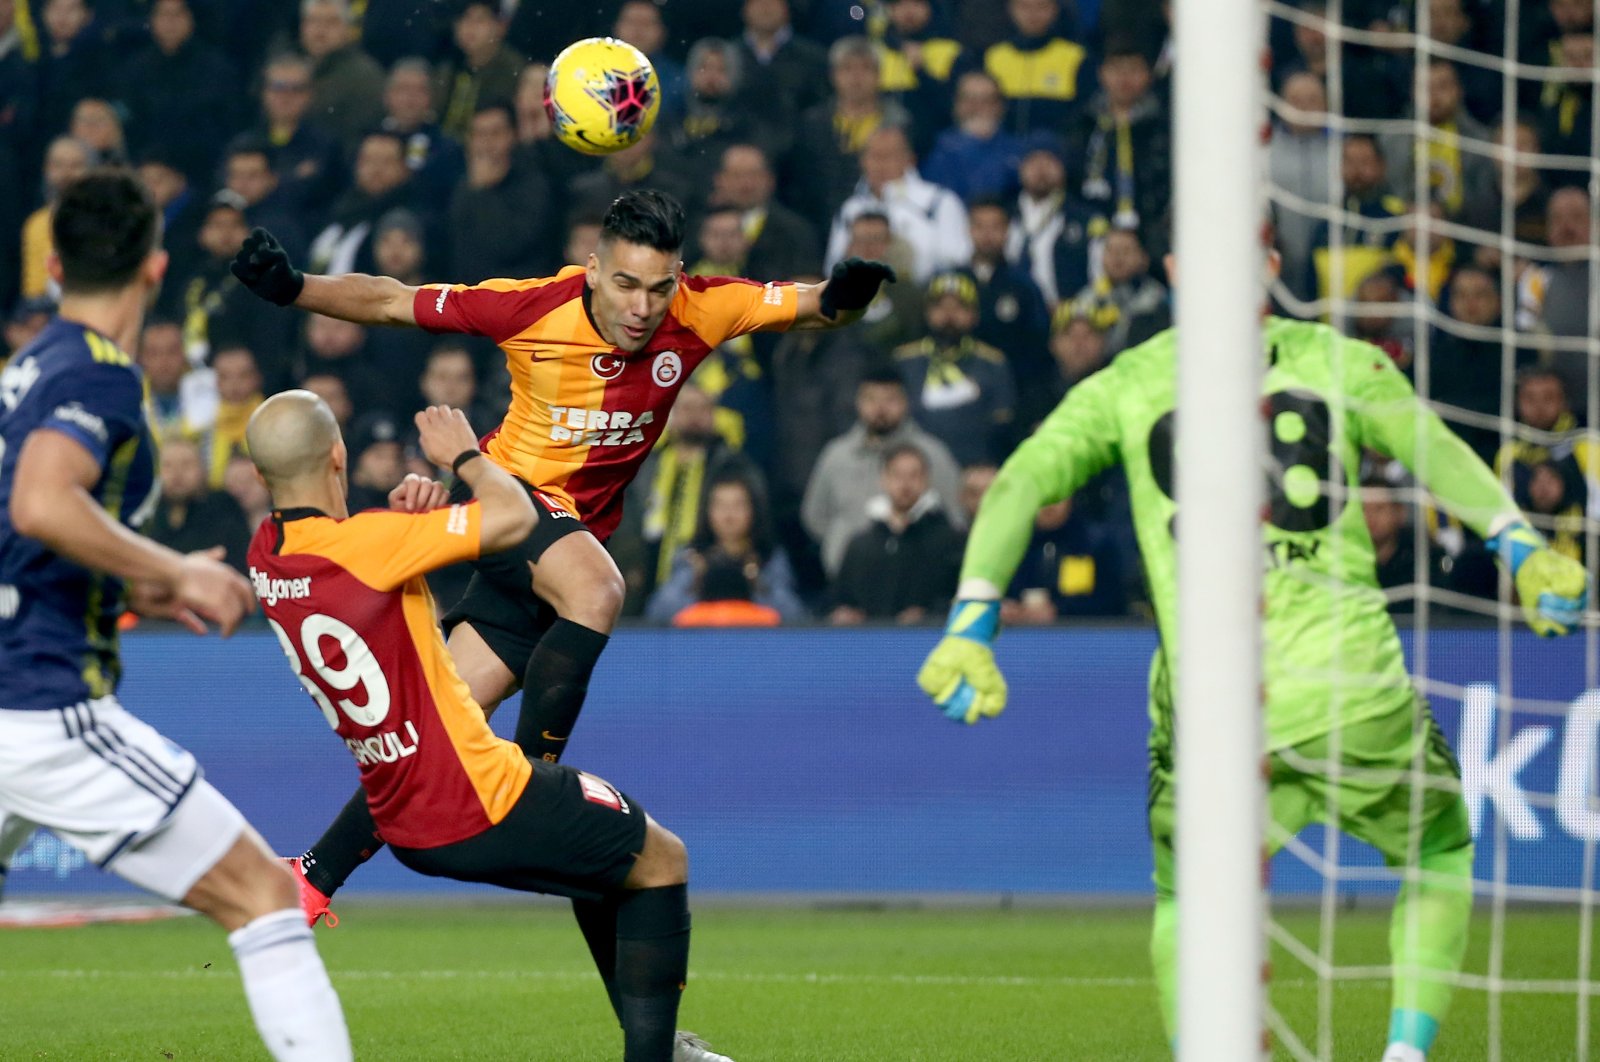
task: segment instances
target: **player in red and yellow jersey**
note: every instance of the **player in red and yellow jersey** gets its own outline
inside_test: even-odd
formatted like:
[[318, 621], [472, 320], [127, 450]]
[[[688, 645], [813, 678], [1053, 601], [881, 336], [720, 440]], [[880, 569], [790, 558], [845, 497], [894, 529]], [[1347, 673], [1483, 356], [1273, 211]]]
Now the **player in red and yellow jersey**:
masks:
[[274, 508], [249, 548], [250, 574], [265, 612], [297, 676], [357, 762], [373, 819], [401, 862], [419, 873], [572, 897], [609, 922], [609, 939], [595, 957], [624, 1031], [628, 1062], [667, 1062], [672, 1059], [727, 1060], [675, 1035], [675, 1018], [687, 971], [689, 916], [686, 899], [687, 857], [683, 844], [610, 783], [567, 766], [529, 758], [521, 748], [494, 735], [445, 649], [424, 575], [435, 568], [519, 545], [539, 522], [524, 487], [482, 455], [462, 413], [435, 406], [416, 415], [422, 449], [432, 461], [454, 467], [472, 498], [446, 505], [442, 485], [414, 479], [393, 500], [403, 511], [347, 512], [346, 449], [330, 409], [309, 391], [288, 391], [268, 399], [250, 419], [248, 449], [271, 493]]
[[[683, 209], [657, 191], [634, 191], [617, 198], [604, 217], [598, 248], [585, 267], [533, 280], [490, 280], [474, 286], [408, 286], [391, 278], [352, 274], [331, 277], [301, 274], [270, 234], [258, 229], [247, 239], [232, 267], [241, 282], [267, 300], [365, 324], [407, 325], [487, 336], [503, 348], [513, 383], [511, 403], [503, 425], [482, 442], [489, 459], [524, 482], [544, 518], [522, 546], [476, 563], [476, 574], [459, 604], [444, 618], [451, 655], [477, 702], [490, 712], [520, 684], [525, 692], [515, 740], [535, 758], [558, 759], [582, 706], [592, 672], [619, 614], [626, 587], [603, 543], [619, 522], [623, 492], [657, 440], [682, 382], [715, 347], [729, 338], [760, 330], [835, 327], [857, 319], [893, 271], [880, 263], [848, 259], [823, 284], [759, 283], [733, 278], [689, 278], [682, 273]], [[373, 848], [365, 801], [359, 794], [300, 863], [324, 902]]]

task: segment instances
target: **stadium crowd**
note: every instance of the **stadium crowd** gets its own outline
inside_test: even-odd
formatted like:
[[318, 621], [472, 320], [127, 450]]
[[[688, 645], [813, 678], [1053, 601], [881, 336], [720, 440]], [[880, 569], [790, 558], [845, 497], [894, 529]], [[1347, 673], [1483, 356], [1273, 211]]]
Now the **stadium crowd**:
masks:
[[[408, 283], [539, 276], [588, 259], [607, 203], [631, 187], [669, 191], [689, 208], [688, 272], [816, 281], [846, 255], [888, 260], [900, 271], [858, 324], [842, 331], [755, 335], [728, 342], [685, 384], [665, 437], [630, 492], [625, 524], [609, 544], [629, 584], [629, 614], [675, 623], [935, 622], [954, 591], [963, 532], [998, 465], [1076, 382], [1172, 322], [1162, 258], [1172, 244], [1171, 3], [1085, 0], [459, 0], [0, 0], [0, 290], [8, 352], [22, 347], [50, 315], [50, 205], [66, 184], [97, 163], [133, 165], [163, 212], [172, 268], [138, 350], [161, 440], [164, 497], [146, 530], [179, 550], [222, 544], [235, 564], [269, 502], [243, 451], [246, 420], [267, 394], [300, 385], [326, 399], [351, 446], [351, 510], [380, 505], [407, 471], [426, 471], [410, 416], [426, 402], [461, 407], [480, 433], [495, 427], [509, 395], [499, 351], [479, 340], [375, 329], [272, 307], [240, 286], [228, 264], [253, 225], [269, 228], [308, 271], [385, 273]], [[1300, 0], [1297, 17], [1273, 17], [1269, 36], [1275, 117], [1263, 151], [1276, 196], [1270, 231], [1283, 260], [1277, 312], [1325, 316], [1329, 296], [1357, 297], [1362, 307], [1334, 321], [1411, 370], [1419, 336], [1428, 343], [1430, 397], [1464, 413], [1463, 436], [1510, 475], [1517, 499], [1563, 550], [1581, 559], [1597, 456], [1579, 427], [1587, 357], [1558, 341], [1589, 337], [1594, 0], [1524, 0], [1513, 28], [1495, 0], [1406, 1], [1344, 0], [1342, 18], [1359, 30], [1426, 30], [1437, 48], [1500, 55], [1511, 30], [1533, 75], [1505, 85], [1498, 66], [1433, 58], [1418, 72], [1411, 47], [1341, 46], [1319, 27], [1321, 0]], [[1143, 595], [1124, 488], [1116, 474], [1043, 513], [1005, 611], [1012, 624], [1138, 613]], [[640, 144], [601, 160], [555, 142], [541, 103], [547, 63], [566, 42], [598, 33], [624, 38], [650, 56], [663, 86], [661, 117]], [[1384, 585], [1404, 586], [1424, 567], [1435, 586], [1492, 597], [1495, 571], [1469, 533], [1395, 500], [1405, 484], [1378, 461], [1362, 475]], [[1529, 437], [1501, 444], [1502, 328], [1514, 330], [1515, 412]], [[1412, 120], [1378, 135], [1339, 134], [1329, 95], [1345, 118]], [[1544, 157], [1502, 168], [1495, 144]], [[1429, 557], [1418, 562], [1412, 520], [1426, 520]], [[464, 584], [465, 572], [435, 587], [446, 605]], [[1342, 205], [1335, 227], [1311, 206]], [[1444, 224], [1419, 237], [1418, 214]], [[1507, 215], [1517, 244], [1498, 238]]]

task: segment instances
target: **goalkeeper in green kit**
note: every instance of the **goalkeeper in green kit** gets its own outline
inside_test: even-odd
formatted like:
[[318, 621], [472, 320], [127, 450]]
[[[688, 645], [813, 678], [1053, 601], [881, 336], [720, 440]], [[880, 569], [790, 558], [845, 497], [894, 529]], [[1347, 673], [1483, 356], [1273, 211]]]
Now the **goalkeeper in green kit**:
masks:
[[[1424, 1062], [1445, 1016], [1465, 947], [1471, 913], [1473, 845], [1455, 757], [1409, 680], [1400, 642], [1374, 575], [1374, 553], [1359, 501], [1359, 465], [1364, 448], [1399, 459], [1452, 514], [1485, 538], [1511, 575], [1530, 626], [1543, 636], [1564, 635], [1579, 623], [1588, 598], [1585, 568], [1547, 548], [1490, 471], [1418, 398], [1385, 353], [1322, 325], [1268, 317], [1263, 321], [1264, 397], [1270, 452], [1270, 514], [1263, 532], [1265, 715], [1270, 817], [1268, 847], [1274, 851], [1308, 824], [1324, 821], [1377, 848], [1392, 867], [1414, 860], [1422, 873], [1402, 886], [1392, 917], [1393, 1009], [1384, 1062]], [[1000, 600], [1024, 554], [1038, 509], [1070, 496], [1100, 471], [1120, 462], [1129, 484], [1135, 528], [1162, 639], [1150, 669], [1149, 810], [1156, 893], [1152, 953], [1168, 1037], [1175, 1035], [1177, 973], [1174, 835], [1172, 664], [1178, 651], [1172, 454], [1178, 336], [1170, 329], [1127, 352], [1076, 387], [1004, 465], [983, 501], [970, 536], [948, 628], [919, 673], [919, 685], [951, 719], [970, 723], [1003, 710], [1008, 692], [991, 647], [999, 629]], [[1417, 765], [1433, 783], [1422, 785], [1415, 822], [1410, 810]]]

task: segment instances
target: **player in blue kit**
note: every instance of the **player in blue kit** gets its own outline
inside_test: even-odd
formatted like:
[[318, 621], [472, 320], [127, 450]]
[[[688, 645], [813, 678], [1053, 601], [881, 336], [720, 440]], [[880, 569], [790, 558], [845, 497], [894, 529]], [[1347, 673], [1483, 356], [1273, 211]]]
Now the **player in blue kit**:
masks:
[[114, 697], [121, 671], [117, 627], [124, 609], [177, 620], [198, 634], [211, 622], [230, 634], [254, 603], [249, 582], [210, 554], [178, 554], [135, 532], [158, 498], [154, 441], [146, 419], [143, 379], [128, 353], [167, 266], [156, 208], [130, 171], [101, 169], [67, 187], [53, 216], [50, 273], [64, 291], [59, 316], [0, 373], [0, 846], [0, 866], [37, 827], [49, 829], [97, 864], [136, 885], [206, 914], [228, 931], [254, 1021], [271, 1055], [282, 1062], [342, 1062], [353, 1057], [341, 1007], [300, 912], [295, 882], [230, 802], [205, 781], [194, 757], [125, 710]]

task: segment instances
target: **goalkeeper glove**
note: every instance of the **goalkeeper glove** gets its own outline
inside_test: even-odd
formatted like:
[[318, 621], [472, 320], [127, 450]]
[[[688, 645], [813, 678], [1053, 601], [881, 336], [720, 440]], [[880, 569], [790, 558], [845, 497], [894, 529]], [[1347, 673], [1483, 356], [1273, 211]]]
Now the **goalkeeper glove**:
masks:
[[996, 664], [991, 645], [998, 633], [1000, 604], [997, 600], [964, 600], [953, 605], [944, 636], [929, 655], [916, 678], [920, 686], [950, 720], [974, 725], [980, 717], [998, 715], [1006, 705], [1007, 685]]
[[898, 279], [895, 270], [885, 263], [852, 257], [835, 264], [828, 280], [821, 293], [819, 306], [821, 314], [830, 320], [835, 319], [838, 312], [861, 310], [868, 306], [876, 296], [882, 283], [886, 281], [893, 283]]
[[304, 274], [292, 266], [288, 253], [269, 231], [257, 226], [247, 237], [230, 265], [233, 274], [245, 287], [260, 297], [279, 306], [288, 306], [295, 302], [304, 287]]
[[1508, 526], [1490, 538], [1487, 544], [1507, 568], [1515, 584], [1529, 628], [1544, 637], [1566, 635], [1580, 623], [1588, 601], [1588, 575], [1581, 564], [1549, 548], [1544, 539], [1527, 524], [1519, 521]]

